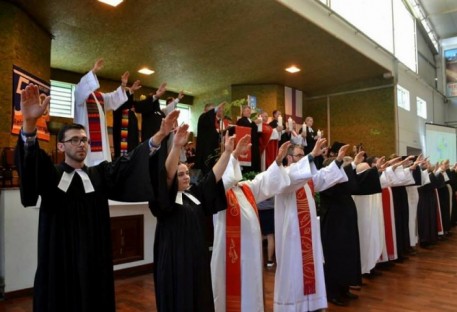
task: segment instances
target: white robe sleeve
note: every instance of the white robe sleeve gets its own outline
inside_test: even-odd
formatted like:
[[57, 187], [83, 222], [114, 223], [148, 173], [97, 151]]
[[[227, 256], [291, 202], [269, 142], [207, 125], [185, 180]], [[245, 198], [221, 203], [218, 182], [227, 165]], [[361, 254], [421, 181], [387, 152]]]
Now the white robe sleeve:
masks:
[[81, 106], [85, 103], [86, 100], [92, 92], [96, 91], [100, 86], [96, 75], [91, 71], [88, 72], [88, 73], [81, 78], [79, 82], [75, 87], [74, 96], [75, 94], [75, 103], [76, 107]]
[[170, 102], [164, 109], [163, 107], [162, 112], [166, 115], [170, 114], [170, 113], [176, 109], [178, 102], [179, 104], [179, 99], [177, 98]]
[[425, 185], [431, 183], [428, 171], [426, 170], [422, 170], [421, 173], [421, 185]]
[[223, 184], [226, 191], [228, 190], [237, 184], [242, 178], [241, 167], [239, 161], [232, 155], [230, 155], [230, 158], [227, 166], [222, 177]]
[[118, 108], [128, 100], [128, 98], [124, 89], [121, 85], [115, 91], [107, 93], [102, 93], [104, 100], [104, 106], [105, 112], [112, 110], [114, 111]]
[[247, 183], [251, 190], [257, 202], [261, 202], [280, 193], [281, 188], [282, 189], [290, 184], [290, 180], [286, 170], [282, 166], [278, 166], [274, 161], [266, 171], [259, 174], [251, 181], [247, 181], [242, 183]]
[[412, 172], [410, 168], [404, 168], [406, 183], [406, 185], [415, 184], [415, 182]]
[[335, 185], [340, 183], [347, 182], [348, 178], [342, 166], [340, 167], [333, 161], [330, 165], [325, 167], [321, 169], [312, 177], [314, 186], [314, 190], [317, 192], [323, 191]]

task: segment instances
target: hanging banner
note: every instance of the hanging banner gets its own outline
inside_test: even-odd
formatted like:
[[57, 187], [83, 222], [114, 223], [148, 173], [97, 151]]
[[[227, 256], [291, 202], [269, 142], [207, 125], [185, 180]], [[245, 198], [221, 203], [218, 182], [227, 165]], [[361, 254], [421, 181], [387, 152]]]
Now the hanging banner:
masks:
[[447, 96], [452, 97], [453, 97], [457, 96], [457, 49], [450, 49], [452, 50], [448, 50], [444, 51], [445, 70], [446, 76], [446, 90]]
[[[40, 92], [46, 95], [50, 95], [50, 84], [39, 78], [33, 75], [14, 65], [13, 66], [13, 102], [12, 125], [11, 134], [19, 134], [20, 130], [22, 126], [22, 114], [20, 110], [20, 99], [21, 91], [30, 83], [36, 84], [39, 88]], [[50, 134], [47, 128], [47, 123], [50, 119], [48, 110], [43, 116], [38, 119], [37, 124], [37, 138], [46, 141], [50, 141]]]

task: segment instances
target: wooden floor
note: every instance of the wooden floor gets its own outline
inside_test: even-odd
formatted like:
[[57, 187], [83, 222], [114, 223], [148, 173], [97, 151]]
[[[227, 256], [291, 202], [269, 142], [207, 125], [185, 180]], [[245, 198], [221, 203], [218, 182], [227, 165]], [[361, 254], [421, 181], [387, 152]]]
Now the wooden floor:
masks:
[[[401, 263], [395, 264], [392, 268], [382, 271], [382, 275], [372, 279], [364, 279], [364, 287], [359, 291], [352, 291], [359, 295], [359, 299], [351, 301], [349, 307], [339, 307], [329, 304], [327, 311], [361, 311], [368, 312], [393, 311], [398, 312], [405, 311], [457, 311], [457, 233], [429, 249], [418, 248], [416, 255]], [[155, 311], [154, 285], [151, 274], [116, 280], [116, 291], [117, 311], [128, 312]], [[32, 301], [30, 297], [0, 301], [0, 312], [19, 312], [32, 311]], [[274, 282], [274, 270], [265, 270], [265, 282], [266, 312], [271, 312]]]

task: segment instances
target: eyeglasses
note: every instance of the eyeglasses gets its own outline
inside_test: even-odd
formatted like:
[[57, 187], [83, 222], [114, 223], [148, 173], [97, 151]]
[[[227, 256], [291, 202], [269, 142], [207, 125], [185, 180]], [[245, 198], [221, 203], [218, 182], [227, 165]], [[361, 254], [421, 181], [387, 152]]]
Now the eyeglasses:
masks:
[[293, 155], [295, 154], [291, 155], [294, 157], [301, 158], [305, 156], [304, 154], [297, 154]]
[[80, 142], [86, 143], [90, 145], [91, 142], [90, 141], [87, 137], [73, 137], [67, 140], [61, 142], [63, 143], [67, 143], [69, 142], [74, 146], [78, 146], [82, 143]]

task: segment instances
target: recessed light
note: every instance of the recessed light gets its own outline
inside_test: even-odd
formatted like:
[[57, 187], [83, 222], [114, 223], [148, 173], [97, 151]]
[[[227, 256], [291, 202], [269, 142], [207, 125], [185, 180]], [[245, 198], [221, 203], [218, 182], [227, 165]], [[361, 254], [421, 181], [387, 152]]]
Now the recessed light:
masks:
[[139, 72], [139, 73], [147, 75], [150, 75], [154, 73], [154, 70], [152, 70], [148, 68], [144, 67], [146, 68], [143, 68], [137, 71]]
[[301, 69], [300, 69], [294, 65], [292, 66], [291, 66], [285, 69], [287, 71], [291, 73], [295, 73], [301, 71]]
[[100, 2], [105, 3], [114, 7], [115, 7], [120, 4], [120, 3], [124, 1], [122, 0], [97, 0]]

